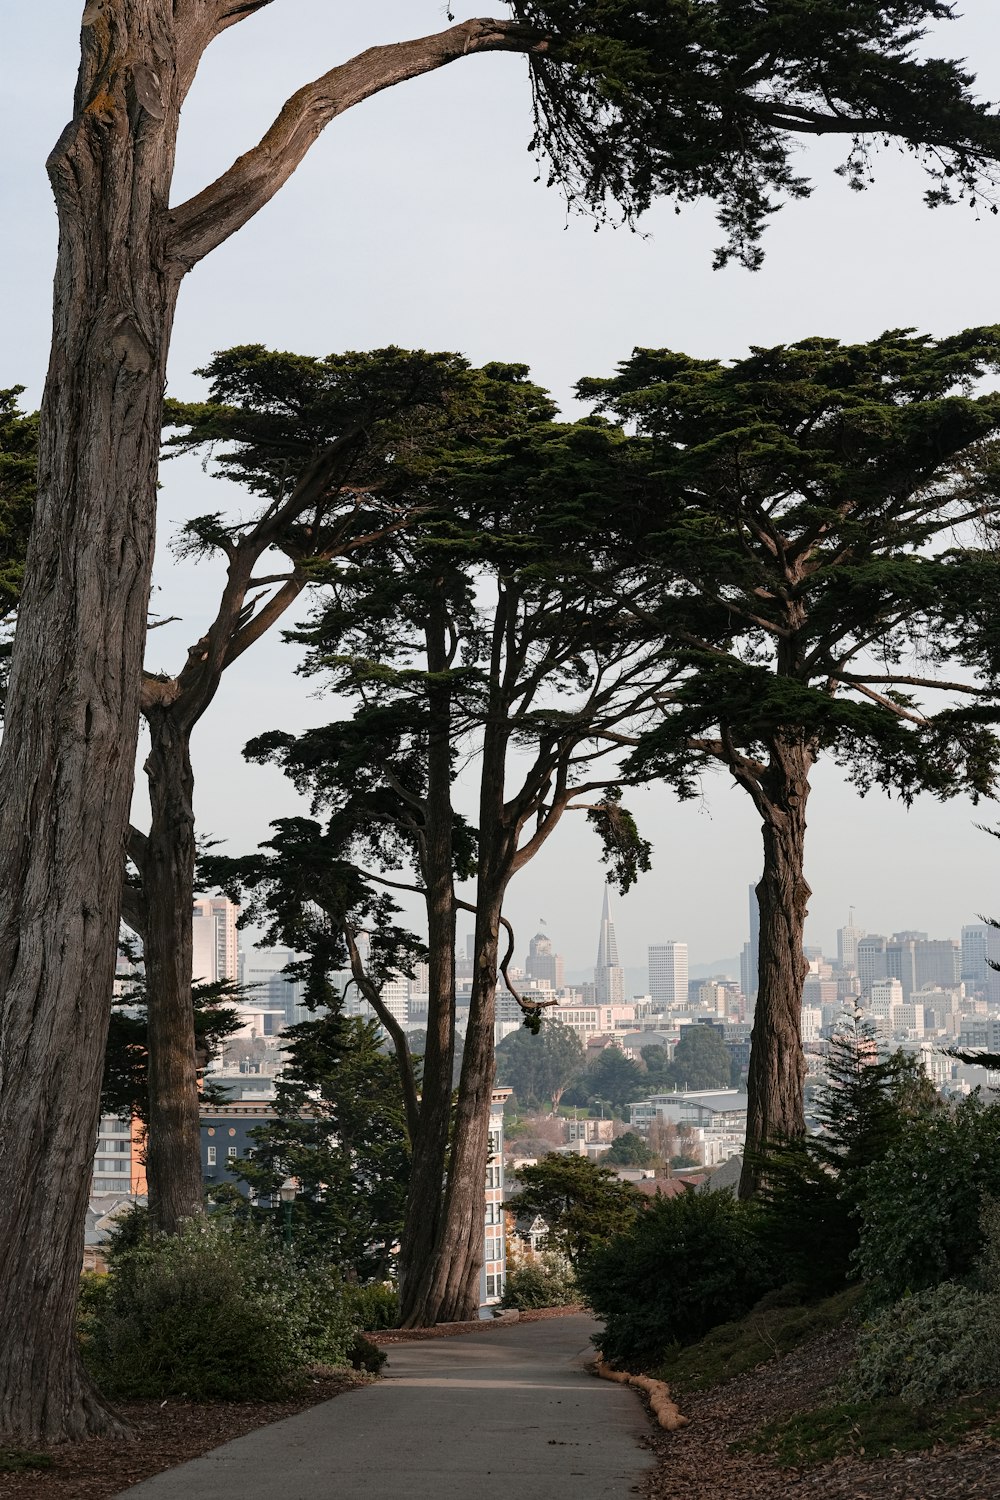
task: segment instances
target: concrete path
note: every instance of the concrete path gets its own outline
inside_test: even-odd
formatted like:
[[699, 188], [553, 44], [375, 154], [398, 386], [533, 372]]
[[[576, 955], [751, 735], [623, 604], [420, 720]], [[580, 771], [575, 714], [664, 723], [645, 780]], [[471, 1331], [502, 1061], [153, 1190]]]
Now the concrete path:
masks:
[[247, 1435], [126, 1491], [118, 1500], [408, 1500], [484, 1500], [492, 1493], [528, 1500], [613, 1500], [634, 1494], [653, 1459], [639, 1442], [649, 1423], [634, 1391], [586, 1374], [583, 1366], [596, 1325], [588, 1317], [575, 1315], [473, 1334], [390, 1346], [384, 1380]]

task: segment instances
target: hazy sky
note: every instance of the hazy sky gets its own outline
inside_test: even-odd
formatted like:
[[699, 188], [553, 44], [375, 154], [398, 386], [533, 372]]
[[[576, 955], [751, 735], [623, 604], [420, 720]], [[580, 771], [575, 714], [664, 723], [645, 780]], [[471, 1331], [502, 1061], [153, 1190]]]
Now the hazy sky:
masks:
[[[559, 194], [534, 181], [525, 62], [501, 56], [473, 58], [379, 96], [334, 123], [275, 202], [188, 278], [181, 300], [170, 366], [170, 391], [193, 398], [204, 387], [191, 373], [219, 349], [247, 341], [314, 354], [387, 345], [462, 350], [471, 360], [521, 360], [564, 402], [579, 375], [607, 373], [639, 343], [719, 357], [816, 334], [863, 340], [891, 327], [916, 327], [937, 335], [1000, 319], [1000, 219], [962, 209], [926, 211], [919, 167], [890, 150], [879, 159], [877, 186], [856, 196], [831, 172], [841, 153], [831, 142], [802, 148], [803, 166], [819, 182], [812, 200], [786, 208], [767, 235], [764, 270], [712, 272], [711, 253], [719, 238], [710, 209], [653, 211], [637, 235], [568, 217]], [[869, 932], [913, 928], [948, 937], [983, 911], [1000, 914], [1000, 847], [973, 826], [1000, 820], [995, 808], [921, 801], [910, 811], [876, 793], [860, 801], [830, 764], [818, 766], [810, 805], [808, 876], [814, 891], [807, 940], [830, 949], [850, 904]], [[0, 240], [0, 386], [23, 383], [37, 402], [46, 363], [56, 224], [43, 162], [72, 108], [81, 0], [0, 1], [5, 52], [0, 189], [5, 232]], [[224, 35], [209, 52], [184, 114], [175, 197], [189, 196], [256, 140], [291, 90], [366, 46], [439, 29], [447, 23], [439, 0], [371, 0], [352, 6], [327, 0], [277, 0], [267, 11]], [[655, 870], [615, 907], [622, 962], [643, 964], [647, 942], [687, 939], [693, 963], [736, 953], [746, 936], [746, 886], [760, 874], [759, 830], [748, 798], [716, 774], [698, 803], [681, 805], [657, 789], [631, 798], [644, 832], [655, 845]], [[234, 666], [195, 741], [199, 825], [242, 853], [265, 835], [269, 819], [295, 810], [296, 798], [278, 772], [245, 765], [238, 752], [251, 733], [323, 722], [334, 710], [293, 674], [293, 653], [274, 636]], [[572, 968], [594, 962], [603, 881], [595, 842], [579, 816], [571, 818], [511, 889], [506, 912], [518, 929], [520, 959], [540, 916]], [[154, 611], [183, 620], [152, 634], [149, 658], [154, 669], [176, 669], [213, 614], [213, 573], [174, 563], [167, 543], [181, 518], [241, 502], [192, 462], [165, 467]], [[986, 97], [1000, 98], [1000, 21], [995, 0], [966, 0], [962, 20], [943, 27], [935, 52], [967, 58]], [[459, 18], [489, 11], [480, 1], [453, 7]]]

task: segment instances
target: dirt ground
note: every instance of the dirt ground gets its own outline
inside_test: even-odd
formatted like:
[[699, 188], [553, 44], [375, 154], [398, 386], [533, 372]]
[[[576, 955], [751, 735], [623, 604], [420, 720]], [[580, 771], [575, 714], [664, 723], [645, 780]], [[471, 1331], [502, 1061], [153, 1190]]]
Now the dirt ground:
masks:
[[819, 1404], [823, 1391], [839, 1377], [851, 1358], [852, 1334], [839, 1329], [771, 1363], [711, 1391], [689, 1397], [674, 1393], [690, 1424], [676, 1433], [656, 1431], [650, 1442], [661, 1461], [643, 1486], [647, 1500], [814, 1500], [962, 1500], [1000, 1500], [1000, 1443], [974, 1436], [960, 1444], [887, 1458], [844, 1457], [818, 1467], [800, 1470], [780, 1468], [770, 1457], [731, 1451], [730, 1444], [753, 1435], [764, 1423]]

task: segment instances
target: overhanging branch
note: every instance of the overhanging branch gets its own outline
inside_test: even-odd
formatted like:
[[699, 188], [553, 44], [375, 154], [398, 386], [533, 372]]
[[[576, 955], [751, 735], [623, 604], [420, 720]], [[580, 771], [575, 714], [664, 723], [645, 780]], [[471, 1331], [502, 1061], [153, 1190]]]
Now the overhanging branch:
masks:
[[[169, 222], [168, 256], [186, 272], [238, 230], [266, 205], [294, 172], [320, 134], [334, 118], [383, 90], [437, 69], [471, 53], [503, 51], [525, 53], [545, 51], [548, 43], [539, 33], [513, 22], [488, 19], [469, 20], [433, 35], [404, 42], [370, 48], [317, 78], [292, 95], [260, 142], [241, 157], [211, 185], [172, 211]], [[230, 13], [229, 25], [242, 18], [240, 4], [221, 7]]]

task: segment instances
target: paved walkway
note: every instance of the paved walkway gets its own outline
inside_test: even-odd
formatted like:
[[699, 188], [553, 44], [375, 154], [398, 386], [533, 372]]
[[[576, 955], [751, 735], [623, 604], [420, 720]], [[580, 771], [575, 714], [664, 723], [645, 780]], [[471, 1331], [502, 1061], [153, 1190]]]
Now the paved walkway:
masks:
[[468, 1500], [495, 1492], [525, 1500], [614, 1500], [634, 1494], [652, 1458], [639, 1442], [649, 1424], [635, 1392], [587, 1374], [582, 1367], [596, 1326], [588, 1317], [575, 1315], [473, 1334], [390, 1346], [384, 1380], [247, 1435], [126, 1491], [118, 1500], [261, 1500]]

